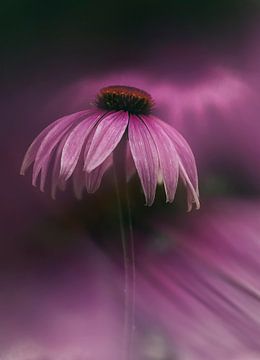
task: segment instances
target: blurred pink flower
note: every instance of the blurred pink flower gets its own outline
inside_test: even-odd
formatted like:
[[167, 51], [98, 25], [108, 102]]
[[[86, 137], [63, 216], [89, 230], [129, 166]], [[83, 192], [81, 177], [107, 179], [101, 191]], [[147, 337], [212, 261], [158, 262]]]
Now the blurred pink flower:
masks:
[[126, 156], [125, 166], [128, 171], [128, 178], [132, 175], [134, 165], [137, 170], [148, 206], [154, 201], [157, 182], [161, 176], [164, 185], [167, 201], [172, 202], [175, 196], [179, 175], [187, 188], [187, 194], [188, 210], [191, 210], [193, 202], [199, 208], [197, 171], [194, 156], [188, 144], [178, 132], [170, 126], [151, 114], [153, 106], [153, 101], [149, 94], [136, 88], [123, 86], [109, 86], [101, 89], [96, 98], [94, 106], [88, 110], [78, 112], [61, 118], [42, 131], [29, 148], [25, 156], [21, 170], [22, 175], [34, 161], [33, 174], [33, 185], [35, 186], [39, 174], [41, 173], [41, 182], [40, 187], [43, 192], [48, 171], [54, 151], [56, 151], [52, 175], [52, 194], [55, 198], [56, 187], [64, 189], [66, 182], [72, 175], [75, 193], [80, 198], [84, 187], [91, 193], [95, 192], [100, 185], [103, 175], [113, 163], [112, 153], [118, 151], [117, 148], [126, 133], [127, 140], [119, 155], [123, 160]]
[[16, 271], [2, 273], [0, 278], [1, 294], [0, 319], [1, 323], [0, 340], [0, 360], [83, 360], [87, 359], [100, 360], [121, 360], [123, 352], [122, 340], [123, 322], [122, 289], [120, 275], [117, 269], [107, 257], [90, 241], [84, 237], [85, 245], [80, 254], [70, 255], [64, 263], [59, 256], [58, 267], [52, 263], [50, 258], [45, 266], [40, 262], [35, 263], [33, 268], [28, 269], [25, 263], [15, 263]]
[[[164, 218], [154, 228], [153, 236], [154, 241], [149, 237], [150, 250], [141, 255], [138, 264], [138, 303], [143, 313], [143, 319], [147, 319], [148, 328], [143, 332], [165, 340], [164, 351], [168, 351], [178, 359], [193, 360], [246, 359], [254, 359], [253, 354], [260, 354], [260, 283], [259, 279], [260, 267], [259, 255], [260, 251], [259, 236], [260, 232], [259, 217], [260, 207], [259, 203], [234, 200], [232, 201], [217, 201], [202, 212], [183, 222], [179, 219], [177, 228]], [[159, 355], [158, 359], [166, 358]]]
[[[259, 203], [234, 200], [217, 202], [190, 217], [177, 219], [178, 225], [173, 225], [172, 217], [162, 219], [152, 226], [152, 236], [147, 236], [147, 246], [143, 235], [139, 237], [137, 257], [136, 327], [133, 359], [138, 360], [163, 360], [167, 359], [186, 360], [217, 360], [221, 359], [242, 360], [258, 359], [260, 352], [259, 338], [260, 334], [260, 286], [259, 275], [260, 267], [259, 256], [260, 246]], [[0, 274], [1, 295], [0, 320], [3, 329], [0, 333], [0, 359], [9, 360], [39, 359], [58, 360], [122, 360], [123, 300], [123, 273], [115, 253], [112, 261], [90, 241], [84, 238], [84, 247], [61, 261], [60, 255], [42, 265], [37, 260], [29, 270], [25, 263], [19, 263]]]

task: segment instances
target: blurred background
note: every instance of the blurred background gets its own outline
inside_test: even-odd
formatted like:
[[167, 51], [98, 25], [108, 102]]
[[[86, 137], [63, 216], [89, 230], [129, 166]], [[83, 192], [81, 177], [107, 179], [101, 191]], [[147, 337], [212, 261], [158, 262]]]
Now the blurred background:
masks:
[[97, 193], [77, 202], [70, 188], [52, 201], [48, 186], [44, 193], [31, 186], [31, 178], [19, 176], [20, 166], [27, 147], [43, 128], [62, 115], [85, 109], [101, 86], [114, 84], [133, 85], [149, 91], [156, 101], [156, 113], [182, 133], [191, 145], [197, 161], [201, 198], [201, 210], [186, 214], [185, 191], [179, 187], [175, 204], [167, 206], [161, 187], [157, 192], [156, 203], [150, 208], [145, 207], [138, 178], [134, 177], [129, 184], [136, 248], [136, 326], [133, 355], [136, 360], [179, 360], [260, 359], [260, 283], [259, 279], [260, 229], [259, 225], [260, 207], [259, 190], [260, 174], [259, 119], [260, 101], [259, 4], [258, 0], [164, 1], [48, 1], [42, 2], [13, 0], [2, 4], [0, 17], [1, 35], [1, 160], [2, 166], [0, 268], [0, 359], [25, 360], [98, 360], [121, 359], [123, 311], [123, 261], [116, 203], [113, 183], [108, 173]]

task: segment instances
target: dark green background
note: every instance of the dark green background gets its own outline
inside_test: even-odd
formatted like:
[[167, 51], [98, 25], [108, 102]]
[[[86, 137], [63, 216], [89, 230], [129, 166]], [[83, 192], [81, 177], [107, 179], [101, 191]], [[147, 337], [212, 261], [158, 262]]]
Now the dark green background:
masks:
[[24, 69], [41, 66], [45, 61], [51, 61], [55, 59], [55, 63], [71, 62], [83, 64], [85, 62], [90, 66], [97, 68], [120, 64], [133, 64], [143, 57], [152, 55], [156, 50], [157, 46], [164, 42], [175, 43], [199, 42], [218, 51], [227, 51], [234, 52], [243, 45], [247, 30], [255, 16], [259, 7], [258, 1], [248, 0], [207, 0], [187, 1], [183, 0], [167, 1], [135, 0], [127, 1], [72, 1], [67, 0], [59, 1], [47, 1], [11, 0], [2, 3], [0, 15], [2, 60], [4, 64], [4, 72]]

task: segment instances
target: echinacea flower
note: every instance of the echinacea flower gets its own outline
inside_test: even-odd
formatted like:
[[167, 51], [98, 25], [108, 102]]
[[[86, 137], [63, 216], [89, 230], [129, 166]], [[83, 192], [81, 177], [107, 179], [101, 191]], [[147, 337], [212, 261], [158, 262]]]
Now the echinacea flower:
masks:
[[133, 174], [133, 168], [137, 170], [145, 196], [147, 205], [151, 205], [154, 201], [157, 183], [161, 178], [164, 184], [167, 202], [173, 202], [178, 182], [180, 176], [187, 189], [188, 210], [191, 210], [193, 202], [199, 209], [198, 180], [197, 171], [194, 156], [189, 146], [185, 140], [175, 129], [152, 114], [154, 102], [151, 96], [146, 92], [135, 87], [119, 86], [108, 86], [100, 90], [96, 97], [95, 105], [86, 110], [62, 117], [42, 131], [29, 148], [25, 156], [21, 170], [22, 175], [33, 162], [33, 184], [34, 186], [40, 173], [40, 187], [43, 192], [48, 171], [55, 151], [52, 175], [52, 194], [55, 198], [56, 188], [64, 189], [67, 180], [72, 177], [76, 196], [81, 197], [84, 186], [90, 194], [95, 192], [100, 185], [102, 177], [107, 170], [111, 167], [115, 158], [113, 154], [119, 149], [118, 144], [126, 139], [124, 150], [121, 155], [123, 158], [128, 178]]

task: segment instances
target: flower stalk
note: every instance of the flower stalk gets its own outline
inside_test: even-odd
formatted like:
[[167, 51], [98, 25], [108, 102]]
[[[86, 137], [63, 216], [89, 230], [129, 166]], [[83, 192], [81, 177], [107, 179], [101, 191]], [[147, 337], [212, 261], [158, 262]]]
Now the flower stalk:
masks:
[[130, 202], [127, 180], [127, 176], [125, 164], [125, 160], [127, 153], [127, 140], [124, 136], [115, 152], [113, 153], [114, 163], [114, 176], [115, 186], [118, 208], [119, 221], [123, 255], [124, 269], [124, 335], [123, 344], [124, 358], [127, 360], [132, 360], [132, 351], [134, 339], [135, 325], [135, 295], [136, 281], [135, 258], [134, 240]]

